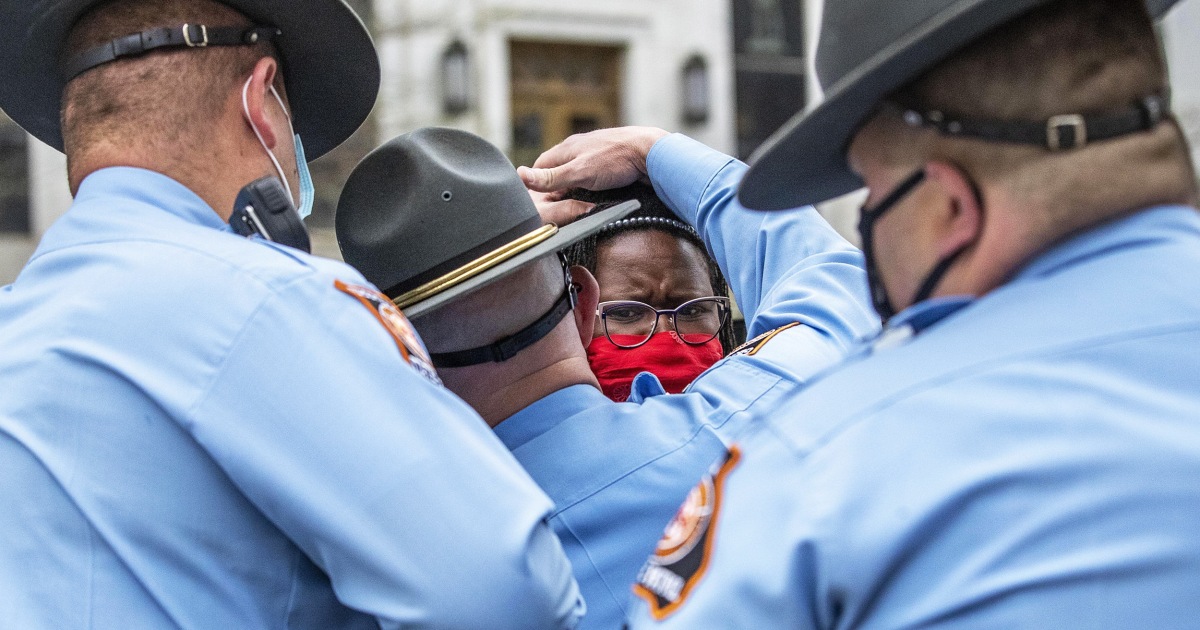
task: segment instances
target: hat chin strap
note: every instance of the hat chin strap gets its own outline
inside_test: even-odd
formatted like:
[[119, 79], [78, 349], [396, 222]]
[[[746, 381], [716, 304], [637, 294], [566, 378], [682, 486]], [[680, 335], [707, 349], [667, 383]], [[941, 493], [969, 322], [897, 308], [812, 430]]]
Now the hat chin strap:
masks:
[[181, 48], [203, 48], [217, 46], [249, 46], [271, 41], [282, 34], [279, 29], [271, 26], [258, 25], [250, 28], [240, 27], [209, 27], [205, 25], [184, 24], [178, 27], [165, 27], [151, 29], [114, 39], [89, 49], [67, 60], [61, 68], [63, 80], [69, 81], [94, 68], [123, 58], [136, 57], [158, 49]]
[[976, 138], [993, 141], [1041, 146], [1052, 151], [1060, 151], [1081, 148], [1090, 143], [1151, 130], [1169, 116], [1166, 98], [1160, 95], [1150, 95], [1121, 110], [1096, 114], [1066, 114], [1054, 116], [1045, 121], [993, 120], [964, 117], [936, 110], [923, 111], [915, 108], [904, 108], [903, 115], [905, 123], [913, 127], [932, 127], [944, 135]]
[[430, 355], [432, 363], [438, 368], [458, 368], [493, 362], [500, 363], [507, 361], [523, 350], [538, 342], [546, 336], [575, 308], [574, 292], [568, 287], [551, 308], [534, 322], [520, 331], [495, 343], [466, 350], [444, 353], [434, 353]]

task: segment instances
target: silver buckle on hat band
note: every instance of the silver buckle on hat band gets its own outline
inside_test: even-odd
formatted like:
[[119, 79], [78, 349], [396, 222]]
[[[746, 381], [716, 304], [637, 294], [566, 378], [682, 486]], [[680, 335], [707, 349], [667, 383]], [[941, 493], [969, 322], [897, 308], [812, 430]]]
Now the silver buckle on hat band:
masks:
[[185, 44], [189, 47], [207, 47], [209, 43], [208, 34], [206, 25], [198, 25], [200, 30], [201, 38], [199, 42], [192, 39], [190, 29], [191, 25], [185, 23], [182, 28], [182, 32]]
[[1083, 116], [1078, 114], [1068, 114], [1066, 115], [1057, 115], [1050, 118], [1047, 123], [1047, 146], [1054, 151], [1062, 150], [1063, 146], [1060, 131], [1064, 129], [1071, 129], [1073, 133], [1073, 140], [1068, 149], [1080, 148], [1087, 144], [1087, 127]]

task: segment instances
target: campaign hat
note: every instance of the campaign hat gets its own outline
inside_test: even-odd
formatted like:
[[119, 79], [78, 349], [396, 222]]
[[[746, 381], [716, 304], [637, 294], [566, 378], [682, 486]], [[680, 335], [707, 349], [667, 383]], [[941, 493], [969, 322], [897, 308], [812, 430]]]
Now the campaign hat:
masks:
[[[308, 159], [316, 159], [348, 139], [369, 115], [377, 97], [380, 81], [379, 61], [369, 33], [355, 12], [342, 0], [218, 0], [258, 25], [274, 27], [280, 33], [272, 40], [281, 58], [281, 65], [296, 132], [302, 136]], [[65, 44], [73, 26], [89, 10], [100, 4], [102, 0], [1, 0], [0, 17], [0, 108], [34, 137], [57, 149], [64, 150], [60, 124], [61, 98], [69, 78], [63, 73]], [[180, 77], [176, 95], [181, 99], [195, 97], [189, 91], [187, 77]], [[190, 42], [203, 45], [202, 31], [192, 24]], [[161, 24], [172, 28], [184, 26], [177, 24]], [[232, 26], [212, 24], [208, 28]]]
[[496, 146], [467, 131], [429, 126], [400, 136], [375, 149], [356, 166], [343, 189], [336, 212], [336, 234], [342, 256], [410, 316], [420, 315], [509, 275], [524, 264], [562, 250], [628, 215], [640, 206], [636, 201], [625, 202], [561, 227], [544, 222], [510, 160]]
[[[846, 152], [852, 138], [883, 98], [912, 81], [961, 48], [1007, 22], [1053, 0], [831, 0], [826, 3], [816, 59], [817, 76], [827, 92], [822, 103], [810, 111], [797, 114], [766, 141], [750, 159], [751, 167], [739, 187], [738, 200], [748, 208], [759, 210], [781, 210], [828, 200], [862, 187], [863, 182], [847, 165]], [[1147, 0], [1151, 17], [1162, 17], [1178, 0]]]

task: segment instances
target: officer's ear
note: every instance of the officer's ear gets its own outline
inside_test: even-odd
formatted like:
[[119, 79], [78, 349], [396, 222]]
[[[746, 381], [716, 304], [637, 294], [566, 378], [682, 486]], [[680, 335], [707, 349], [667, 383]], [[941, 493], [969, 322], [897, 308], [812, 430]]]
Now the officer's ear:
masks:
[[599, 301], [599, 288], [595, 277], [584, 267], [574, 264], [570, 269], [572, 288], [576, 295], [574, 315], [582, 344], [585, 348], [589, 346], [593, 337], [595, 326], [595, 315]]
[[944, 204], [933, 213], [929, 220], [933, 221], [935, 251], [939, 259], [946, 257], [978, 241], [980, 237], [984, 219], [984, 203], [981, 190], [971, 176], [959, 166], [946, 162], [934, 161], [926, 165], [926, 179], [939, 188]]
[[247, 123], [247, 132], [251, 134], [251, 141], [257, 144], [258, 140], [254, 137], [255, 129], [269, 150], [274, 150], [281, 133], [277, 125], [286, 124], [286, 113], [281, 111], [279, 103], [270, 91], [278, 71], [278, 63], [273, 57], [264, 57], [256, 63], [248, 83], [244, 82], [238, 85], [237, 99]]

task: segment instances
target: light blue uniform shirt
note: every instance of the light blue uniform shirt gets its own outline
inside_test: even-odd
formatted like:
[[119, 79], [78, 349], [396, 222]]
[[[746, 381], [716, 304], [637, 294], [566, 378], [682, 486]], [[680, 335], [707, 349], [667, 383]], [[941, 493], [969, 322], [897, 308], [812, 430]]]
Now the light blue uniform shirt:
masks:
[[[1200, 613], [1200, 272], [1200, 217], [1193, 208], [1162, 206], [1083, 234], [1043, 255], [1004, 286], [973, 302], [952, 299], [919, 305], [901, 314], [885, 336], [793, 397], [743, 440], [740, 458], [716, 476], [715, 513], [695, 537], [709, 547], [684, 589], [670, 575], [678, 567], [656, 554], [641, 575], [656, 595], [666, 593], [656, 622], [649, 604], [639, 599], [630, 621], [633, 628], [1196, 628]], [[943, 318], [913, 337], [908, 325]]]
[[869, 305], [861, 254], [838, 235], [811, 207], [774, 214], [752, 213], [736, 204], [736, 189], [746, 165], [681, 135], [660, 139], [648, 157], [649, 174], [662, 199], [697, 228], [731, 282], [753, 336], [792, 322], [804, 323], [781, 332], [750, 355], [752, 348], [723, 360], [699, 377], [683, 395], [665, 395], [657, 379], [646, 373], [635, 379], [629, 403], [613, 403], [592, 386], [575, 386], [553, 393], [497, 425], [496, 432], [557, 505], [551, 523], [563, 542], [589, 610], [580, 628], [619, 628], [625, 614], [634, 576], [689, 490], [715, 460], [724, 454], [729, 440], [757, 417], [770, 415], [782, 397], [812, 375], [840, 359], [856, 339], [875, 333], [879, 323]]
[[403, 362], [396, 340], [359, 300], [335, 288], [335, 280], [366, 284], [351, 268], [276, 245], [235, 236], [200, 198], [166, 176], [138, 169], [112, 167], [86, 178], [70, 211], [52, 227], [15, 283], [0, 290], [0, 565], [0, 625], [9, 628], [523, 628], [569, 627], [578, 615], [578, 594], [559, 542], [545, 522], [552, 506], [472, 410]]

